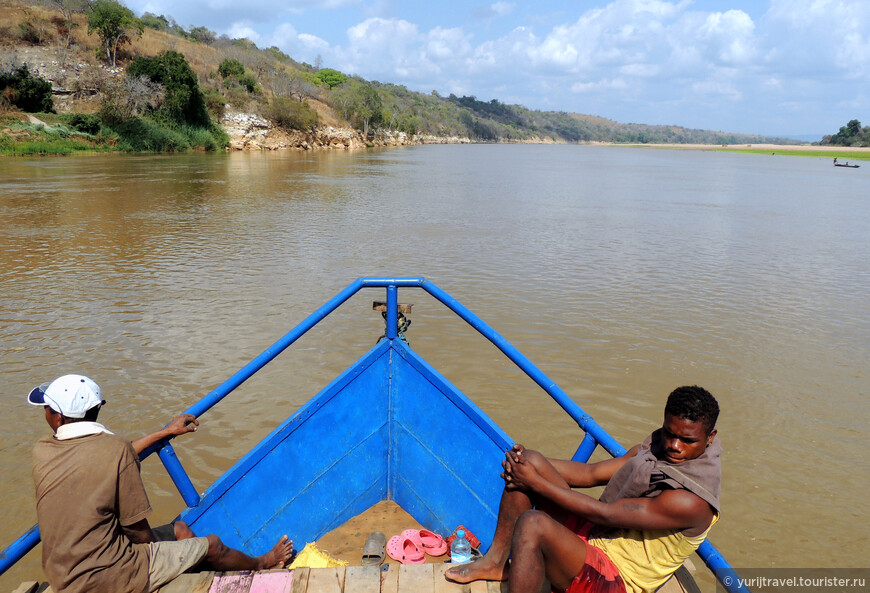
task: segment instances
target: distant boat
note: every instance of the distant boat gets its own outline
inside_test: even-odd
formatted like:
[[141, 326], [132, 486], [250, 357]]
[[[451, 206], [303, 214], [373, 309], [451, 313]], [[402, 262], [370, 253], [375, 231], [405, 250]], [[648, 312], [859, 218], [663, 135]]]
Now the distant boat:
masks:
[[834, 167], [860, 168], [859, 167], [861, 166], [856, 164], [851, 166], [848, 162], [844, 163], [839, 163], [837, 158], [836, 156], [833, 160]]

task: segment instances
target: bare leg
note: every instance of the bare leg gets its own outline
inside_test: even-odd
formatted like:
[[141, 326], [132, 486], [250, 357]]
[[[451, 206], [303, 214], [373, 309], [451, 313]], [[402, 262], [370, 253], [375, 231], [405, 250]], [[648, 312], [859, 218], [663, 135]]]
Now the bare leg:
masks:
[[[511, 553], [511, 544], [515, 526], [522, 514], [536, 506], [542, 507], [550, 514], [562, 520], [560, 509], [546, 504], [547, 501], [539, 501], [527, 491], [506, 488], [501, 497], [496, 529], [491, 546], [483, 558], [473, 562], [448, 569], [444, 574], [448, 579], [460, 583], [466, 583], [477, 580], [487, 580], [502, 581], [507, 579], [507, 561]], [[524, 450], [523, 456], [527, 462], [533, 463], [540, 474], [552, 482], [568, 488], [568, 484], [546, 457], [534, 451]]]
[[[210, 567], [216, 570], [257, 570], [271, 568], [282, 568], [293, 555], [293, 542], [289, 540], [285, 534], [268, 554], [256, 557], [249, 556], [240, 551], [228, 547], [215, 535], [210, 535], [206, 537], [209, 542], [209, 549], [205, 561]], [[188, 539], [196, 536], [186, 523], [182, 521], [178, 521], [173, 524], [176, 540]]]
[[512, 576], [509, 582], [509, 593], [520, 593], [543, 590], [548, 582], [556, 591], [564, 591], [582, 569], [586, 558], [586, 543], [563, 525], [541, 511], [528, 511], [521, 516], [515, 528], [512, 543]]
[[195, 535], [186, 523], [182, 521], [177, 521], [173, 524], [176, 540], [180, 540], [187, 539], [195, 537]]
[[285, 534], [269, 552], [261, 556], [251, 557], [240, 551], [228, 547], [214, 534], [207, 536], [209, 547], [205, 562], [214, 570], [260, 570], [274, 568], [282, 568], [293, 555], [293, 543]]

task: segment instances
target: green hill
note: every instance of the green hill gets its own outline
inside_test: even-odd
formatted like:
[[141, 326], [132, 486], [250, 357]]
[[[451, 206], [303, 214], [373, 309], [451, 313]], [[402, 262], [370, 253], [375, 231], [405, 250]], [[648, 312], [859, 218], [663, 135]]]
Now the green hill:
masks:
[[[194, 123], [165, 116], [173, 112], [168, 104], [179, 96], [170, 76], [146, 60], [159, 59], [183, 68], [173, 56], [180, 53], [193, 75], [187, 92], [200, 95], [212, 122], [222, 122], [227, 106], [234, 112], [256, 114], [291, 136], [290, 145], [330, 144], [335, 138], [323, 140], [324, 130], [353, 127], [361, 143], [395, 143], [398, 136], [407, 141], [540, 142], [575, 143], [585, 142], [705, 144], [798, 143], [783, 139], [665, 126], [625, 124], [590, 115], [533, 110], [492, 100], [413, 92], [400, 85], [370, 81], [331, 69], [299, 62], [275, 47], [259, 48], [249, 40], [221, 37], [204, 27], [181, 28], [169, 15], [127, 14], [117, 47], [102, 37], [94, 23], [94, 10], [124, 10], [112, 0], [68, 0], [38, 1], [8, 0], [0, 8], [0, 73], [9, 73], [26, 64], [32, 76], [51, 83], [54, 110], [58, 113], [40, 118], [49, 128], [26, 123], [11, 99], [16, 91], [0, 90], [0, 121], [8, 130], [0, 140], [0, 149], [25, 137], [34, 141], [57, 126], [67, 128], [67, 141], [82, 139], [92, 147], [157, 150], [207, 149], [228, 141], [200, 118]], [[143, 146], [130, 143], [144, 134], [163, 134], [157, 128], [182, 135]], [[76, 136], [81, 130], [69, 121], [70, 113], [94, 115], [88, 122], [89, 136]], [[206, 140], [200, 129], [212, 130]]]

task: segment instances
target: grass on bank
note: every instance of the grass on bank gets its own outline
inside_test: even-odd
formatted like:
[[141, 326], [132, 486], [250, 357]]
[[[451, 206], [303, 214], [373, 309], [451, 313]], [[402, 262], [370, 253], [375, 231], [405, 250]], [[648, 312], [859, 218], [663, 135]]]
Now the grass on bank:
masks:
[[212, 151], [221, 150], [230, 142], [227, 134], [217, 126], [205, 128], [181, 124], [170, 125], [138, 117], [119, 123], [108, 125], [100, 122], [96, 116], [83, 116], [79, 114], [55, 114], [41, 113], [35, 115], [48, 125], [30, 123], [7, 117], [0, 118], [0, 128], [6, 128], [0, 134], [0, 155], [14, 156], [35, 155], [62, 155], [92, 152], [134, 152], [143, 151], [166, 152], [178, 152], [190, 150]]
[[802, 149], [782, 148], [741, 148], [723, 147], [710, 149], [719, 152], [729, 152], [753, 154], [816, 157], [831, 159], [836, 158], [845, 162], [847, 160], [870, 160], [870, 152], [855, 151], [845, 148], [841, 151], [823, 150], [815, 150], [811, 148]]

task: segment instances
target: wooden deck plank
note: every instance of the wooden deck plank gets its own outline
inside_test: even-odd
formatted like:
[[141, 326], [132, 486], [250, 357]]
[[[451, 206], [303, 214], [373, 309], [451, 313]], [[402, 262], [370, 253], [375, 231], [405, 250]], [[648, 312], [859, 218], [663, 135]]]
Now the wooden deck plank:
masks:
[[208, 593], [249, 593], [251, 583], [255, 574], [251, 572], [244, 572], [242, 573], [221, 573], [215, 576]]
[[250, 587], [250, 593], [290, 593], [293, 581], [293, 571], [280, 570], [274, 571], [266, 571], [255, 574]]
[[453, 565], [447, 563], [433, 564], [433, 585], [434, 593], [469, 593], [470, 589], [468, 585], [463, 585], [449, 581], [445, 578], [444, 573]]
[[676, 578], [672, 576], [657, 590], [657, 593], [685, 593], [684, 589]]
[[293, 571], [293, 581], [291, 587], [291, 593], [306, 593], [309, 579], [310, 569], [306, 567], [298, 568]]
[[[381, 501], [315, 541], [319, 549], [329, 553], [332, 557], [347, 562], [351, 565], [360, 565], [364, 544], [369, 534], [374, 531], [380, 531], [385, 534], [387, 541], [394, 535], [399, 534], [406, 529], [420, 529], [424, 527], [393, 501]], [[426, 555], [426, 563], [442, 562], [444, 558], [436, 558]], [[386, 555], [385, 563], [398, 566], [402, 564]]]
[[212, 584], [214, 577], [214, 572], [206, 571], [197, 573], [188, 573], [182, 574], [160, 588], [157, 593], [208, 593]]
[[381, 570], [381, 586], [380, 593], [398, 593], [398, 576], [399, 574], [398, 565], [391, 565], [386, 565], [386, 570]]
[[346, 567], [342, 567], [310, 569], [309, 573], [307, 591], [311, 593], [342, 593], [344, 584]]
[[420, 564], [416, 565], [400, 565], [399, 569], [398, 584], [400, 593], [434, 593], [434, 572], [432, 564]]
[[33, 581], [28, 581], [20, 584], [12, 593], [34, 593], [39, 586], [39, 582]]
[[381, 587], [380, 566], [348, 566], [346, 569], [344, 587], [344, 593], [380, 593]]

